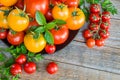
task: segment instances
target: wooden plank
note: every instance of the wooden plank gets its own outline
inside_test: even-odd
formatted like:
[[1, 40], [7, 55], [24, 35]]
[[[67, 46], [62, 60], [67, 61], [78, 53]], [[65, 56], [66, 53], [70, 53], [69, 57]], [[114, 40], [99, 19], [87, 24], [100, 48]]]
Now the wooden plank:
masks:
[[90, 69], [74, 65], [64, 63], [58, 62], [57, 63], [59, 67], [59, 70], [56, 74], [52, 75], [48, 74], [45, 69], [47, 64], [51, 61], [49, 60], [45, 60], [38, 63], [39, 69], [38, 67], [39, 72], [37, 72], [34, 74], [29, 75], [24, 72], [23, 73], [20, 80], [119, 80], [120, 76], [120, 75], [115, 74], [102, 71]]

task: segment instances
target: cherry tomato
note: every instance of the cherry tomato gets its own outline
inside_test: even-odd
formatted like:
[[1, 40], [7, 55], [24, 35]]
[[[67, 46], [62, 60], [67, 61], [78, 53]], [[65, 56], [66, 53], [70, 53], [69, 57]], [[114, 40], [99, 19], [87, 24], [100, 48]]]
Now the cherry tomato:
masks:
[[45, 48], [45, 51], [49, 54], [53, 54], [55, 51], [56, 50], [56, 46], [54, 45], [47, 44]]
[[57, 5], [61, 3], [61, 0], [50, 0], [50, 5], [54, 5], [53, 6]]
[[69, 35], [69, 31], [66, 25], [62, 25], [64, 26], [58, 26], [58, 28], [54, 29], [51, 30], [51, 32], [54, 38], [54, 44], [58, 45], [63, 43], [67, 40]]
[[99, 33], [100, 37], [104, 38], [102, 39], [107, 39], [109, 37], [110, 33], [107, 31], [100, 31]]
[[7, 35], [7, 39], [10, 44], [14, 45], [18, 45], [22, 43], [24, 39], [24, 32], [17, 32], [13, 33], [12, 31], [9, 31]]
[[90, 12], [93, 13], [100, 13], [100, 5], [98, 4], [93, 4], [91, 5], [90, 6]]
[[24, 5], [26, 5], [26, 12], [30, 14], [30, 16], [34, 18], [35, 16], [35, 14], [37, 10], [41, 12], [45, 15], [47, 12], [49, 8], [49, 0], [24, 0]]
[[16, 4], [13, 6], [15, 6], [20, 9], [23, 9], [24, 7], [24, 0], [18, 0]]
[[101, 30], [102, 29], [105, 29], [106, 30], [110, 28], [110, 23], [108, 22], [102, 22], [100, 25]]
[[93, 38], [89, 38], [86, 42], [86, 44], [89, 48], [93, 48], [95, 45], [95, 40]]
[[52, 11], [50, 8], [47, 13], [45, 15], [47, 21], [49, 22], [53, 20]]
[[16, 0], [0, 0], [0, 4], [4, 5], [5, 6], [12, 6], [18, 1]]
[[7, 30], [0, 28], [0, 39], [6, 39], [7, 35]]
[[20, 65], [16, 63], [12, 65], [11, 65], [10, 69], [10, 73], [14, 76], [18, 74], [22, 73], [22, 69]]
[[84, 25], [85, 21], [85, 16], [83, 12], [83, 11], [78, 8], [74, 8], [73, 7], [69, 8], [69, 16], [66, 22], [67, 22], [67, 25], [70, 30], [78, 30], [79, 29]]
[[94, 13], [90, 14], [90, 18], [89, 16], [90, 22], [94, 23], [98, 23], [100, 20], [100, 16], [97, 14], [92, 14]]
[[110, 12], [106, 11], [105, 10], [102, 14], [102, 20], [103, 22], [110, 21], [111, 16], [110, 18]]
[[58, 66], [55, 62], [51, 62], [47, 65], [46, 69], [49, 74], [55, 74], [58, 70]]
[[93, 31], [97, 31], [99, 29], [99, 25], [96, 23], [90, 23], [89, 25], [89, 29]]
[[57, 6], [56, 4], [52, 10], [52, 14], [54, 19], [56, 19], [65, 20], [63, 21], [67, 20], [67, 19], [69, 15], [69, 10], [67, 6], [63, 4], [58, 4]]
[[77, 8], [79, 4], [79, 0], [66, 0], [63, 2], [67, 5], [69, 6], [67, 7], [76, 7]]
[[[29, 23], [29, 19], [28, 15], [21, 10], [19, 9], [13, 9], [9, 14], [7, 20], [8, 20], [8, 24], [11, 29], [18, 32], [23, 31], [28, 27]], [[17, 16], [16, 17], [16, 15], [17, 15]]]
[[20, 54], [15, 60], [16, 63], [20, 64], [20, 65], [25, 63], [27, 59], [25, 54]]
[[100, 38], [101, 39], [96, 39], [95, 41], [95, 45], [99, 47], [105, 46], [104, 45], [105, 42], [104, 39]]
[[83, 31], [83, 37], [86, 39], [91, 38], [93, 35], [89, 29], [87, 29]]
[[35, 72], [36, 70], [36, 64], [33, 62], [28, 62], [24, 64], [24, 68], [23, 66], [25, 72], [29, 74], [31, 74]]

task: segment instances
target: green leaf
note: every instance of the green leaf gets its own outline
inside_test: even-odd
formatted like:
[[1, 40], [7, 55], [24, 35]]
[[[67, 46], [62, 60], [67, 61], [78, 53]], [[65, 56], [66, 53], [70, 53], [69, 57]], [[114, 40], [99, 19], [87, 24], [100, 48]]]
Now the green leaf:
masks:
[[40, 11], [36, 11], [35, 18], [38, 24], [40, 25], [44, 25], [48, 22], [46, 22], [46, 18], [44, 16]]
[[7, 67], [11, 66], [14, 62], [14, 58], [12, 58], [14, 57], [10, 58], [4, 63], [5, 65], [5, 67]]
[[89, 19], [90, 12], [89, 12], [88, 8], [83, 8], [82, 11], [84, 12], [86, 19], [87, 22]]
[[84, 3], [84, 0], [80, 0], [80, 5], [81, 7]]
[[101, 0], [86, 0], [87, 2], [88, 3], [92, 4], [96, 4], [100, 3]]
[[38, 34], [45, 32], [45, 30], [44, 26], [39, 26], [41, 27], [37, 27], [34, 31], [37, 35]]
[[54, 39], [52, 34], [50, 34], [52, 33], [47, 30], [45, 33], [44, 38], [45, 36], [46, 41], [50, 44], [54, 44]]
[[34, 59], [37, 63], [38, 62], [43, 59], [43, 56], [41, 54], [36, 54], [38, 55], [35, 55]]
[[1, 62], [5, 61], [6, 57], [3, 53], [0, 53], [0, 62]]
[[52, 22], [54, 22], [58, 25], [62, 25], [66, 24], [66, 22], [62, 20], [57, 19]]
[[49, 30], [53, 29], [56, 25], [56, 23], [55, 22], [51, 22], [45, 25], [45, 27]]

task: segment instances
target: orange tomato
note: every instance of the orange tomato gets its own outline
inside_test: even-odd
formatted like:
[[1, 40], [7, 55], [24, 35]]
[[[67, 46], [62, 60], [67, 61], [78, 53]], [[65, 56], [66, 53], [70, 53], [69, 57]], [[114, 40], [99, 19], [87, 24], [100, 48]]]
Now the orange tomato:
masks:
[[29, 23], [29, 19], [28, 15], [23, 12], [23, 11], [19, 9], [15, 9], [13, 10], [9, 13], [8, 18], [7, 17], [9, 27], [13, 30], [18, 32], [23, 31], [28, 27]]
[[46, 40], [44, 38], [42, 34], [36, 39], [33, 38], [33, 34], [31, 33], [29, 33], [25, 35], [24, 39], [24, 43], [27, 49], [31, 52], [32, 52], [36, 53], [41, 51], [45, 48], [46, 44]]
[[85, 16], [83, 12], [83, 11], [78, 8], [74, 8], [73, 7], [69, 8], [69, 16], [67, 20], [66, 20], [68, 28], [71, 30], [78, 30], [79, 29], [84, 25], [85, 21]]
[[69, 10], [67, 6], [63, 4], [59, 4], [55, 6], [54, 7], [52, 10], [52, 14], [54, 19], [56, 19], [65, 20], [63, 21], [67, 20], [67, 19], [69, 15]]
[[12, 6], [18, 1], [16, 0], [0, 0], [0, 3], [5, 6]]

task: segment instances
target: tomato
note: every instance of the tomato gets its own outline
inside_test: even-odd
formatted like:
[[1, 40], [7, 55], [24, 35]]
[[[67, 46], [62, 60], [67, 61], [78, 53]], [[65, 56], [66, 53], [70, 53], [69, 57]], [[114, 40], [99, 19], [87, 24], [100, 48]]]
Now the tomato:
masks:
[[15, 60], [16, 63], [20, 64], [24, 64], [26, 62], [27, 58], [25, 54], [20, 54]]
[[12, 65], [11, 65], [10, 69], [10, 73], [14, 76], [18, 74], [21, 74], [22, 73], [22, 69], [20, 65], [16, 63]]
[[14, 33], [11, 31], [9, 31], [7, 35], [7, 39], [10, 44], [14, 45], [18, 45], [22, 43], [24, 39], [24, 32], [18, 32]]
[[96, 39], [95, 41], [95, 45], [99, 47], [100, 47], [104, 46], [104, 42], [105, 43], [103, 38], [99, 38], [101, 39]]
[[36, 70], [36, 64], [33, 62], [28, 62], [24, 64], [24, 68], [23, 66], [25, 72], [29, 74], [31, 74], [35, 72]]
[[45, 15], [47, 13], [49, 6], [49, 0], [24, 0], [24, 5], [26, 5], [26, 12], [30, 14], [30, 16], [34, 18], [35, 14], [37, 10], [41, 12]]
[[7, 20], [8, 20], [8, 24], [11, 29], [18, 32], [23, 31], [28, 27], [29, 23], [29, 19], [28, 15], [23, 12], [22, 10], [18, 9], [13, 9], [9, 14]]
[[54, 5], [53, 6], [57, 5], [61, 3], [61, 0], [50, 0], [50, 5]]
[[52, 14], [54, 19], [58, 19], [66, 21], [69, 15], [69, 10], [67, 6], [63, 4], [59, 4], [55, 6], [54, 7], [52, 10]]
[[[7, 16], [8, 16], [9, 10], [11, 9], [9, 7], [0, 7], [0, 28], [5, 28], [5, 29], [8, 29], [8, 21], [7, 21]], [[4, 10], [3, 12], [2, 10]], [[6, 12], [5, 12], [6, 11]]]
[[53, 20], [52, 11], [50, 8], [47, 13], [45, 15], [47, 21], [49, 22]]
[[45, 48], [45, 51], [49, 54], [53, 54], [55, 51], [56, 50], [56, 46], [54, 45], [47, 44]]
[[103, 22], [110, 21], [111, 16], [110, 18], [110, 12], [106, 11], [105, 10], [102, 14], [102, 20]]
[[55, 74], [58, 70], [58, 66], [55, 62], [51, 62], [47, 65], [46, 69], [49, 74]]
[[91, 38], [93, 36], [92, 32], [88, 29], [87, 29], [83, 31], [83, 37], [86, 39]]
[[2, 7], [3, 6], [0, 2], [0, 7]]
[[101, 30], [102, 29], [105, 29], [106, 30], [110, 28], [110, 23], [108, 22], [102, 22], [100, 25]]
[[15, 4], [18, 0], [0, 0], [0, 3], [5, 6], [11, 6]]
[[16, 4], [13, 6], [15, 6], [20, 9], [23, 9], [24, 7], [24, 0], [18, 0]]
[[100, 37], [104, 38], [102, 39], [107, 39], [109, 37], [110, 33], [107, 31], [100, 31], [99, 33]]
[[69, 8], [69, 16], [66, 22], [67, 22], [67, 25], [70, 30], [78, 30], [79, 29], [84, 25], [85, 21], [85, 16], [83, 12], [83, 11], [78, 8]]
[[100, 16], [97, 14], [92, 14], [94, 13], [90, 14], [89, 18], [90, 22], [94, 23], [98, 23], [100, 20]]
[[95, 45], [95, 40], [93, 38], [89, 38], [86, 42], [86, 44], [89, 48], [93, 48]]
[[58, 45], [63, 43], [67, 40], [69, 35], [69, 31], [66, 25], [62, 25], [64, 26], [58, 26], [58, 28], [54, 29], [51, 30], [51, 32], [54, 38], [54, 44]]
[[96, 23], [90, 23], [89, 25], [89, 29], [93, 31], [97, 31], [99, 29], [99, 25]]
[[64, 2], [67, 6], [68, 4], [68, 7], [76, 7], [77, 8], [79, 4], [79, 0], [67, 0]]
[[24, 43], [27, 49], [31, 52], [32, 52], [36, 53], [41, 51], [45, 48], [46, 44], [46, 41], [42, 34], [36, 39], [32, 36], [35, 36], [31, 33], [29, 33], [25, 35], [24, 39]]
[[100, 5], [98, 4], [91, 4], [90, 7], [90, 12], [93, 13], [100, 13]]
[[6, 39], [7, 35], [7, 30], [0, 28], [0, 39]]

